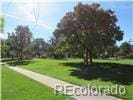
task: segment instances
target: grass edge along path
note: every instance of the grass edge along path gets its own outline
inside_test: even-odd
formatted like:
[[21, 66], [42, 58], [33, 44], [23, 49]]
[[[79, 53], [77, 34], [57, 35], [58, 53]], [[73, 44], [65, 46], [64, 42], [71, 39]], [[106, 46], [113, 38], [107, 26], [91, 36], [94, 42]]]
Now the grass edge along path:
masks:
[[[79, 66], [79, 62], [83, 61], [80, 59], [58, 59], [60, 60], [54, 59], [34, 59], [32, 60], [25, 61], [22, 63], [21, 64], [14, 61], [8, 61], [9, 64], [21, 66], [23, 68], [39, 73], [52, 77], [65, 81], [71, 83], [78, 85], [84, 85], [88, 84], [96, 86], [102, 86], [106, 85], [109, 86], [113, 86], [118, 83], [112, 83], [115, 82], [110, 80], [110, 79], [105, 81], [101, 79], [97, 78], [91, 79], [85, 79], [81, 77], [77, 77], [81, 75], [75, 76], [71, 74], [76, 74], [71, 72], [76, 71], [78, 71], [77, 70]], [[128, 81], [132, 81], [133, 82], [131, 78], [132, 78], [133, 75], [128, 75], [131, 74], [133, 72], [132, 70], [133, 64], [133, 60], [123, 59], [117, 60], [119, 61], [113, 60], [107, 60], [98, 59], [94, 60], [94, 62], [98, 62], [103, 65], [104, 63], [108, 66], [106, 67], [107, 66], [100, 67], [103, 69], [108, 71], [108, 68], [112, 68], [110, 67], [112, 66], [115, 72], [114, 74], [112, 71], [108, 77], [108, 74], [106, 78], [110, 77], [110, 75], [114, 77], [112, 78], [115, 78], [115, 81], [118, 81], [120, 79], [124, 80], [124, 82]], [[133, 84], [129, 84], [131, 85], [124, 85], [127, 89], [127, 94], [122, 96], [116, 95], [114, 96], [122, 98], [124, 100], [132, 100], [133, 98]], [[122, 72], [124, 76], [125, 74], [126, 76], [122, 77], [116, 76], [120, 74], [119, 73], [115, 75], [115, 73], [117, 73], [118, 68], [124, 68], [119, 72]], [[107, 74], [105, 73], [98, 74], [99, 71], [91, 70], [95, 72], [94, 74], [93, 73], [89, 73], [93, 76], [95, 76], [97, 73], [98, 75], [96, 76], [102, 75], [102, 74], [105, 75]], [[126, 74], [127, 72], [125, 71], [128, 71], [128, 74]], [[115, 68], [116, 66], [117, 70]], [[117, 84], [120, 85], [122, 84]], [[109, 62], [109, 66], [108, 64]]]
[[[37, 81], [48, 86], [57, 90], [58, 91], [60, 91], [60, 88], [57, 89], [55, 86], [57, 83], [59, 87], [60, 86], [64, 86], [66, 85], [69, 86], [67, 85], [74, 87], [74, 88], [78, 88], [78, 89], [81, 87], [73, 84], [71, 84], [67, 82], [63, 82], [65, 81], [60, 80], [44, 75], [34, 72], [18, 67], [9, 67], [9, 68], [18, 72], [24, 75]], [[103, 99], [110, 100], [121, 100], [117, 98], [112, 96], [107, 96], [104, 94], [100, 95], [102, 94], [95, 92], [97, 95], [98, 96], [92, 95], [92, 93], [94, 94], [94, 92], [91, 92], [88, 88], [88, 91], [90, 91], [86, 96], [80, 95], [81, 96], [76, 95], [77, 93], [74, 95], [71, 96], [77, 100], [89, 100], [87, 99], [92, 100], [100, 100], [98, 99], [103, 100]], [[68, 94], [73, 93], [73, 91], [67, 91]], [[63, 91], [64, 94], [66, 94], [66, 91]], [[78, 95], [80, 92], [79, 90], [79, 92]]]
[[[53, 59], [33, 59], [32, 61], [27, 64], [22, 65], [22, 69], [23, 68], [39, 73], [53, 77], [70, 83], [78, 85], [84, 85], [88, 84], [97, 86], [102, 85], [102, 86], [106, 85], [109, 86], [113, 86], [118, 83], [113, 83], [113, 81], [105, 81], [98, 78], [96, 79], [87, 80], [83, 78], [81, 78], [77, 76], [73, 76], [72, 73], [73, 70], [77, 69], [78, 65], [79, 66], [77, 62], [81, 62], [83, 60], [79, 59], [63, 59], [59, 60]], [[94, 60], [94, 62], [104, 63], [109, 64], [107, 63], [111, 64], [108, 66], [107, 64], [107, 67], [112, 66], [112, 64], [116, 64], [117, 65], [113, 67], [116, 68], [118, 63], [120, 69], [122, 66], [126, 68], [130, 68], [129, 70], [131, 75], [131, 72], [130, 67], [133, 67], [133, 60], [123, 59], [121, 60], [117, 60], [119, 61], [113, 60]], [[113, 96], [119, 97], [125, 100], [132, 100], [133, 98], [133, 84], [129, 84], [131, 85], [124, 85], [127, 89], [127, 94], [125, 95], [115, 95]], [[119, 79], [123, 78], [124, 77], [119, 77], [113, 73], [112, 72], [113, 77]], [[130, 74], [130, 76], [127, 78], [132, 78]], [[128, 80], [125, 76], [125, 79]], [[104, 74], [106, 73], [101, 73]], [[119, 83], [118, 85], [120, 85]]]
[[68, 100], [72, 100], [69, 97], [64, 96], [60, 94], [56, 95], [54, 95], [54, 90], [44, 85], [43, 85], [40, 83], [28, 78], [23, 75], [19, 74], [19, 73], [12, 70], [4, 66], [2, 66], [1, 69], [2, 74], [1, 81], [2, 82], [1, 89], [2, 89], [1, 92], [1, 98], [2, 96], [1, 100], [25, 100], [23, 99], [28, 100], [66, 100], [66, 98], [69, 98]]

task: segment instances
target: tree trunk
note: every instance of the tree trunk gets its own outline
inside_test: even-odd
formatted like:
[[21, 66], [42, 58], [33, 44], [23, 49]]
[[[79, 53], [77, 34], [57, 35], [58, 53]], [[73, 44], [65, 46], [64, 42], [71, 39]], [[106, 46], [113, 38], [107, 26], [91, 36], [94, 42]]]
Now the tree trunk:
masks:
[[23, 58], [22, 57], [22, 52], [20, 55], [20, 60], [21, 62]]
[[[85, 52], [84, 61], [85, 65], [92, 64], [93, 61], [92, 56], [92, 50], [90, 49], [91, 50], [86, 49]], [[89, 58], [89, 62], [88, 60]], [[89, 56], [89, 57], [88, 58], [88, 56]]]
[[85, 52], [84, 61], [85, 65], [88, 65], [88, 50], [86, 48]]
[[92, 64], [92, 50], [90, 48], [89, 52], [90, 62], [88, 63]]
[[23, 59], [23, 52], [22, 47], [19, 54], [19, 61], [22, 61]]

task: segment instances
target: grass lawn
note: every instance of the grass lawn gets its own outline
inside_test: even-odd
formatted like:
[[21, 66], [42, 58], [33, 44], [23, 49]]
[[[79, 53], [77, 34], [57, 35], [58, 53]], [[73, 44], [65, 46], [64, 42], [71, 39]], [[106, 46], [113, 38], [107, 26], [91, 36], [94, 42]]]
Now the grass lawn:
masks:
[[86, 85], [88, 84], [98, 86], [112, 86], [116, 85], [116, 84], [125, 86], [127, 90], [127, 91], [126, 95], [115, 95], [124, 99], [125, 100], [133, 100], [133, 60], [117, 60], [119, 61], [113, 60], [95, 60], [93, 65], [87, 67], [85, 66], [81, 63], [81, 59], [62, 59], [58, 60], [52, 59], [34, 59], [30, 61], [24, 61], [23, 63], [19, 63], [9, 62], [16, 65], [20, 65], [24, 68], [30, 70], [43, 74], [59, 79], [72, 83], [80, 85]]
[[66, 100], [66, 98], [69, 100], [70, 100], [69, 97], [64, 96], [60, 94], [56, 95], [54, 95], [54, 90], [33, 80], [26, 77], [6, 67], [3, 66], [1, 67], [2, 71], [2, 77], [1, 79], [2, 83], [1, 90], [2, 88], [1, 93], [2, 97], [1, 100]]

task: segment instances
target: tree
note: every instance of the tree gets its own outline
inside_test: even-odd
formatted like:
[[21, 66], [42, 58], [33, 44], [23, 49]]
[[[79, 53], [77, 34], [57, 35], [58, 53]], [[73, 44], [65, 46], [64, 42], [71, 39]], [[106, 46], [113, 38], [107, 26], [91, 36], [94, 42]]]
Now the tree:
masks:
[[5, 57], [9, 58], [13, 58], [16, 57], [16, 45], [17, 47], [16, 42], [16, 38], [14, 33], [13, 32], [11, 33], [7, 33], [8, 35], [7, 39], [1, 39], [1, 56], [5, 58]]
[[13, 58], [18, 56], [16, 55], [17, 49], [17, 42], [16, 41], [17, 39], [14, 32], [10, 33], [6, 33], [8, 34], [8, 37], [5, 42], [8, 48], [6, 49], [7, 51], [8, 57], [11, 57], [13, 60]]
[[17, 59], [21, 61], [25, 58], [29, 58], [31, 56], [28, 54], [31, 54], [31, 50], [29, 48], [30, 42], [31, 44], [31, 39], [32, 33], [30, 31], [28, 26], [26, 26], [18, 25], [16, 29], [15, 28], [15, 32], [10, 33], [6, 33], [8, 34], [8, 37], [5, 42], [6, 46], [7, 46], [6, 49], [7, 53], [6, 51], [6, 56], [9, 57], [13, 58], [15, 57], [19, 58]]
[[[105, 9], [101, 8], [99, 4], [94, 3], [90, 5], [86, 4], [79, 3], [78, 5], [74, 7], [74, 10], [75, 11], [66, 13], [66, 14], [57, 25], [57, 29], [54, 32], [54, 37], [58, 43], [59, 45], [60, 43], [60, 42], [64, 41], [68, 43], [73, 47], [79, 48], [84, 51], [84, 60], [87, 65], [92, 63], [92, 54], [95, 49], [104, 48], [105, 48], [108, 46], [114, 45], [117, 40], [119, 41], [123, 39], [123, 33], [120, 29], [120, 27], [116, 25], [117, 20], [116, 16], [112, 10], [108, 9], [109, 10], [103, 10]], [[88, 59], [90, 58], [90, 60], [88, 63]]]
[[120, 46], [120, 51], [121, 55], [127, 58], [128, 56], [132, 51], [132, 45], [131, 47], [130, 43], [126, 42], [123, 42]]
[[2, 16], [0, 16], [0, 33], [3, 33], [4, 31], [4, 24], [5, 20], [4, 22], [4, 17]]
[[[6, 46], [5, 45], [5, 40], [0, 37], [0, 48], [1, 56], [0, 54], [1, 57], [5, 56], [5, 55], [6, 51], [5, 53], [6, 48], [5, 50]], [[2, 16], [0, 16], [0, 34], [4, 32], [4, 17]]]
[[119, 51], [119, 47], [116, 45], [111, 45], [113, 46], [108, 46], [108, 47], [104, 49], [104, 55], [106, 51], [106, 55], [104, 56], [109, 57], [117, 57], [117, 55]]
[[131, 51], [128, 57], [128, 58], [133, 59], [133, 45], [131, 45]]
[[5, 39], [1, 39], [0, 50], [1, 54], [1, 58], [3, 58], [7, 57], [7, 51], [8, 47], [5, 42]]
[[14, 32], [16, 39], [16, 44], [17, 56], [20, 61], [21, 61], [25, 58], [28, 58], [25, 56], [30, 56], [28, 55], [23, 55], [28, 53], [25, 52], [29, 52], [28, 51], [27, 47], [30, 45], [32, 36], [32, 32], [30, 30], [28, 26], [26, 26], [18, 25], [15, 30], [15, 34]]
[[49, 44], [45, 42], [43, 38], [36, 38], [33, 42], [34, 47], [33, 45], [34, 51], [34, 55], [40, 58], [41, 57], [43, 56], [48, 52], [49, 48]]

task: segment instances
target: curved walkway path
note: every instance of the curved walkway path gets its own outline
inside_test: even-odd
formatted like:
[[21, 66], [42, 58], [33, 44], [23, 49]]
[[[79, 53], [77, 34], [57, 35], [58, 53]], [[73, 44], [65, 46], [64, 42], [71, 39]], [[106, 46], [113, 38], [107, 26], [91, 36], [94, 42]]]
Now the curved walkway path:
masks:
[[[5, 63], [0, 63], [1, 64], [2, 64], [7, 67], [8, 67], [13, 70], [18, 72], [30, 78], [39, 82], [48, 86], [49, 87], [54, 89], [58, 91], [61, 91], [62, 88], [57, 88], [56, 85], [63, 86], [67, 85], [68, 87], [68, 85], [74, 87], [79, 88], [81, 87], [73, 84], [70, 84], [70, 83], [60, 80], [44, 75], [34, 72], [18, 67], [12, 67], [8, 65]], [[91, 96], [89, 93], [92, 93], [92, 92], [89, 92], [88, 95], [86, 96], [81, 95], [79, 96], [75, 95], [71, 97], [75, 98], [77, 100], [121, 100], [117, 98], [112, 96], [107, 96], [104, 94], [101, 95], [100, 92], [97, 96], [91, 94]], [[69, 91], [70, 95], [72, 92], [73, 91]], [[97, 93], [96, 94], [98, 93], [93, 91], [93, 92], [93, 94]], [[65, 93], [67, 92], [63, 91], [64, 94], [67, 94]]]

